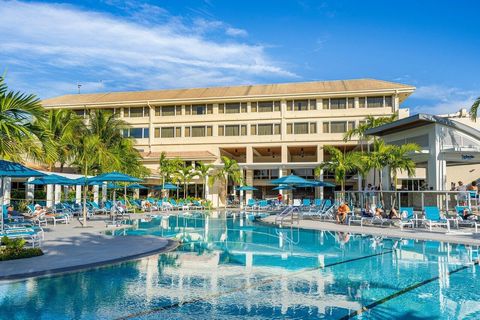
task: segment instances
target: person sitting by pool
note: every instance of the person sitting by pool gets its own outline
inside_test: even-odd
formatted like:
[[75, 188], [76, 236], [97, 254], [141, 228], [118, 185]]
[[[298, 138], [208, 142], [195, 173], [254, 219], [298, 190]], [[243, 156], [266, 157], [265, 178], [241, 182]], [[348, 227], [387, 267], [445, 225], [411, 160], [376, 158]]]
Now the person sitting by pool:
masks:
[[471, 212], [472, 211], [468, 208], [464, 208], [462, 212], [462, 218], [465, 220], [477, 220], [477, 216]]
[[25, 218], [30, 219], [34, 219], [39, 217], [42, 215], [46, 214], [46, 211], [41, 205], [37, 204], [34, 206], [34, 210], [31, 214], [31, 215], [24, 216]]
[[390, 211], [388, 218], [391, 219], [400, 219], [400, 217], [395, 208], [392, 207], [392, 209]]
[[20, 213], [14, 209], [13, 205], [8, 205], [7, 210], [8, 218], [11, 219], [15, 220], [22, 219], [25, 217]]
[[280, 192], [277, 196], [277, 199], [279, 203], [282, 203], [283, 199], [283, 196]]
[[336, 219], [338, 223], [344, 223], [346, 219], [347, 214], [351, 211], [347, 204], [344, 202], [339, 206], [337, 210]]
[[382, 218], [383, 218], [384, 211], [379, 207], [376, 207], [375, 210], [375, 217]]

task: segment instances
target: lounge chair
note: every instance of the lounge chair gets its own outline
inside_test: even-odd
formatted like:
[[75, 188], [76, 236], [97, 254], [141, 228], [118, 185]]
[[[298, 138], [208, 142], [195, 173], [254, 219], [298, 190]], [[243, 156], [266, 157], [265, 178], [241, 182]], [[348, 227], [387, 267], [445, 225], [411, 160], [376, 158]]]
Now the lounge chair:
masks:
[[450, 230], [450, 220], [454, 221], [456, 219], [446, 219], [441, 213], [439, 208], [435, 206], [428, 206], [424, 208], [425, 219], [424, 217], [424, 221], [427, 227], [428, 226], [430, 231], [432, 231], [432, 227], [435, 226], [446, 226], [448, 233]]
[[252, 198], [250, 198], [249, 200], [248, 198], [247, 204], [245, 208], [246, 209], [254, 210], [254, 209], [256, 205], [256, 201]]
[[463, 216], [464, 211], [467, 210], [471, 213], [471, 208], [467, 206], [456, 206], [455, 209], [456, 215], [455, 217], [456, 221], [455, 221], [458, 228], [461, 227], [470, 227], [475, 229], [475, 233], [479, 232], [478, 231], [478, 222], [475, 220], [464, 219]]
[[309, 208], [311, 207], [311, 203], [310, 199], [303, 199], [302, 202], [302, 207], [305, 208]]
[[415, 224], [414, 223], [415, 218], [414, 211], [413, 207], [400, 207], [399, 209], [401, 218], [399, 222], [399, 226], [402, 231], [404, 226], [410, 226], [413, 228]]

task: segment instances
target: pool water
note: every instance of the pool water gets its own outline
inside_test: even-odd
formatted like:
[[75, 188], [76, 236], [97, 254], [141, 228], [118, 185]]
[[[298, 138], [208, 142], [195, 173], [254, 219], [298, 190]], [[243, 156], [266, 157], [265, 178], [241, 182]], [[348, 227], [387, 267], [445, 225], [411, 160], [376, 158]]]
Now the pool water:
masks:
[[176, 251], [125, 263], [70, 274], [12, 282], [0, 282], [0, 319], [279, 319], [425, 319], [480, 319], [480, 269], [475, 263], [478, 258], [478, 248], [453, 244], [384, 238], [288, 228], [283, 229], [251, 222], [243, 216], [220, 213], [216, 217], [197, 214], [154, 218], [148, 221], [133, 221], [131, 230], [118, 232], [120, 236], [154, 235], [179, 239], [184, 242]]

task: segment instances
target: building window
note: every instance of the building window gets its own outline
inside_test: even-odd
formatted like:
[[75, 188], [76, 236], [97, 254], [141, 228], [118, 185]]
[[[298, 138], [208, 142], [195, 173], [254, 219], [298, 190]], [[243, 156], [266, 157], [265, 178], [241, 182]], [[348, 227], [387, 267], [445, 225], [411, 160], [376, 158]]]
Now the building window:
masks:
[[359, 107], [361, 108], [365, 108], [366, 106], [366, 98], [364, 97], [360, 97], [359, 100]]
[[124, 108], [124, 116], [133, 118], [136, 117], [148, 117], [149, 115], [149, 107], [131, 107], [127, 108]]
[[347, 99], [345, 98], [333, 98], [335, 99], [330, 99], [330, 109], [334, 110], [341, 109], [346, 109], [346, 105]]
[[251, 105], [251, 111], [254, 112], [267, 112], [280, 111], [280, 105], [281, 107], [280, 101], [262, 101], [258, 102], [252, 102]]
[[181, 137], [181, 127], [164, 127], [160, 128], [155, 128], [155, 138], [170, 138]]
[[81, 117], [85, 117], [85, 110], [83, 109], [76, 109], [78, 110], [73, 110], [76, 115]]
[[235, 136], [246, 135], [247, 131], [246, 125], [224, 125], [226, 126], [221, 125], [218, 129], [218, 135], [221, 136]]
[[199, 137], [212, 136], [212, 126], [194, 126], [190, 127], [185, 127], [185, 137]]
[[347, 106], [350, 110], [351, 109], [355, 107], [355, 101], [354, 103], [355, 99], [353, 98], [348, 98], [347, 102]]
[[247, 103], [243, 102], [245, 103], [223, 103], [219, 104], [219, 113], [225, 113], [229, 114], [236, 113], [246, 113], [247, 111]]
[[182, 106], [180, 105], [173, 105], [171, 106], [161, 106], [155, 107], [155, 116], [172, 116], [181, 115], [182, 113], [181, 108], [182, 110]]
[[299, 111], [316, 110], [316, 99], [311, 99], [309, 100], [288, 100], [287, 103], [287, 111]]
[[124, 137], [129, 137], [139, 139], [145, 138], [149, 138], [149, 128], [130, 128], [128, 129], [124, 129], [123, 133]]
[[393, 101], [392, 96], [385, 96], [385, 107], [389, 107], [389, 108], [393, 107]]
[[367, 97], [367, 108], [382, 108], [383, 106], [383, 102], [384, 98], [383, 96], [381, 97]]
[[333, 121], [331, 122], [324, 122], [323, 125], [323, 132], [326, 133], [344, 133], [348, 130], [355, 128], [355, 121]]
[[211, 104], [198, 104], [194, 105], [186, 105], [185, 108], [185, 114], [188, 115], [197, 115], [212, 114], [213, 112], [213, 105]]
[[280, 134], [280, 124], [255, 124], [257, 125], [252, 124], [251, 127], [251, 135], [274, 135]]
[[322, 103], [323, 107], [323, 109], [329, 109], [329, 99], [323, 99]]
[[330, 122], [330, 127], [331, 133], [345, 133], [346, 131], [347, 126], [347, 122], [343, 121], [337, 121], [335, 122]]
[[313, 134], [317, 133], [317, 123], [315, 122], [299, 122], [295, 123], [288, 123], [287, 126], [287, 134]]

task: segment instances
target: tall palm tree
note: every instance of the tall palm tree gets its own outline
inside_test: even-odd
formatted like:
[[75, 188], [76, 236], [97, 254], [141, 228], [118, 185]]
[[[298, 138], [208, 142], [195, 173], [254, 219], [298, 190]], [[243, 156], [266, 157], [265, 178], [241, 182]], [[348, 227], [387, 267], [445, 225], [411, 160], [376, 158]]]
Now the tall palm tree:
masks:
[[53, 144], [52, 147], [55, 148], [55, 156], [50, 159], [45, 159], [45, 162], [48, 166], [50, 172], [58, 161], [60, 165], [60, 172], [62, 172], [65, 164], [72, 159], [75, 142], [79, 134], [83, 134], [86, 132], [86, 128], [81, 118], [78, 117], [75, 113], [70, 110], [65, 109], [63, 110], [50, 110], [47, 114], [47, 119], [44, 123], [46, 131], [50, 132]]
[[[48, 144], [51, 140], [49, 133], [45, 131], [42, 125], [46, 117], [46, 113], [39, 100], [35, 95], [18, 92], [9, 91], [4, 77], [0, 75], [0, 158], [20, 162], [24, 161], [24, 156], [29, 156], [35, 159], [53, 155], [53, 150]], [[45, 149], [42, 153], [42, 146], [45, 142]]]
[[187, 186], [193, 177], [193, 172], [192, 174], [193, 167], [191, 166], [184, 166], [178, 169], [178, 176], [179, 182], [181, 182], [182, 183], [184, 188], [183, 193], [184, 198], [186, 198], [187, 194]]
[[480, 106], [480, 95], [474, 102], [471, 107], [470, 110], [470, 116], [472, 120], [476, 122], [478, 110]]
[[226, 209], [227, 202], [228, 186], [228, 182], [231, 181], [235, 184], [240, 184], [242, 181], [241, 169], [236, 160], [229, 158], [225, 156], [222, 156], [221, 159], [223, 163], [223, 167], [218, 170], [216, 174], [209, 176], [210, 184], [214, 184], [215, 180], [220, 180], [223, 185], [224, 189], [224, 206]]
[[320, 165], [315, 168], [315, 175], [320, 175], [321, 170], [327, 170], [333, 172], [335, 177], [335, 181], [341, 185], [341, 191], [344, 192], [345, 190], [345, 182], [347, 173], [356, 170], [357, 166], [356, 160], [359, 160], [355, 152], [343, 152], [339, 149], [335, 147], [331, 146], [324, 146], [324, 150], [330, 155], [329, 161], [321, 163]]
[[203, 162], [198, 162], [195, 167], [196, 173], [199, 178], [204, 181], [203, 195], [202, 199], [206, 199], [206, 189], [208, 181], [208, 177], [210, 172], [213, 167], [213, 165], [211, 164], [207, 164]]
[[[410, 157], [409, 155], [414, 152], [419, 152], [420, 148], [417, 144], [409, 143], [399, 146], [390, 146], [389, 151], [387, 155], [387, 164], [390, 170], [390, 173], [395, 189], [398, 183], [398, 172], [405, 171], [410, 178], [415, 175], [415, 170], [416, 166], [414, 161]], [[396, 202], [396, 194], [395, 192], [392, 207], [394, 207]]]

